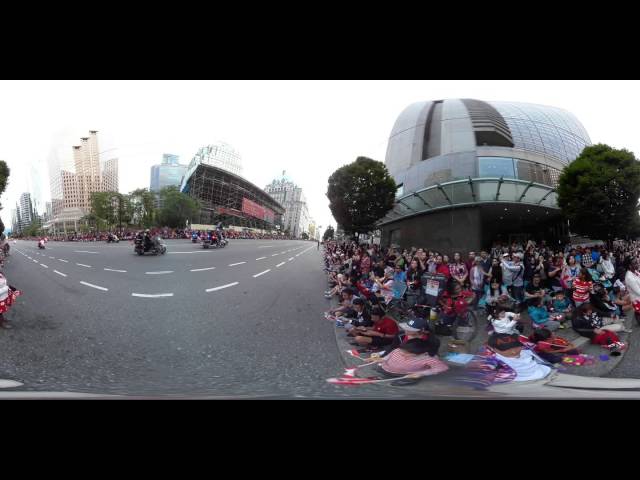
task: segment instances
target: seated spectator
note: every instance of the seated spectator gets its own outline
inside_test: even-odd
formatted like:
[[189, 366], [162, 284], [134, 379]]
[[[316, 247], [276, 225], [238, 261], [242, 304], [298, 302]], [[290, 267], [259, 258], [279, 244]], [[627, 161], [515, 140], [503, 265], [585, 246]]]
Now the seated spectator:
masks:
[[601, 284], [594, 284], [594, 292], [590, 296], [590, 302], [594, 310], [600, 315], [604, 317], [608, 317], [617, 316], [618, 312], [618, 306], [611, 300], [607, 291]]
[[632, 310], [633, 308], [630, 297], [623, 284], [620, 286], [614, 286], [613, 290], [614, 296], [613, 302], [618, 308], [618, 314], [620, 317], [624, 317], [627, 310]]
[[624, 326], [611, 322], [606, 324], [602, 317], [597, 314], [589, 303], [584, 303], [577, 309], [572, 321], [574, 330], [583, 336], [590, 338], [592, 344], [600, 345], [610, 350], [614, 354], [619, 355], [619, 350], [626, 348], [614, 331], [624, 330]]
[[358, 328], [370, 328], [374, 326], [370, 314], [367, 310], [365, 301], [360, 298], [355, 298], [352, 303], [353, 307], [353, 311], [348, 313], [346, 317], [349, 318], [349, 323], [345, 326], [349, 336], [356, 336], [357, 334]]
[[534, 352], [549, 363], [557, 363], [561, 362], [564, 355], [577, 355], [581, 353], [572, 343], [562, 337], [554, 336], [551, 331], [545, 328], [541, 328], [535, 330], [528, 340], [535, 344]]
[[467, 366], [463, 374], [462, 382], [476, 386], [489, 386], [493, 384], [542, 380], [548, 378], [555, 371], [550, 364], [533, 352], [533, 345], [523, 343], [518, 335], [494, 334], [489, 337], [487, 346], [483, 347], [479, 353]]
[[524, 331], [524, 327], [520, 322], [520, 315], [514, 312], [510, 312], [503, 308], [497, 307], [492, 314], [487, 317], [487, 319], [490, 323], [492, 330], [490, 333], [504, 334], [511, 334], [515, 335], [520, 334]]
[[372, 279], [374, 282], [374, 289], [372, 289], [377, 295], [382, 296], [385, 304], [389, 304], [394, 297], [394, 290], [393, 269], [390, 267], [386, 267], [384, 274], [382, 278], [376, 278], [372, 275]]
[[21, 292], [9, 284], [4, 274], [0, 273], [0, 328], [7, 329], [13, 328], [6, 318], [5, 315], [16, 301], [17, 297], [21, 295]]
[[573, 300], [576, 308], [584, 303], [589, 301], [590, 295], [593, 291], [593, 282], [589, 273], [586, 268], [582, 268], [580, 272], [579, 277], [574, 280], [573, 285]]
[[573, 305], [569, 299], [568, 299], [563, 291], [559, 291], [552, 294], [552, 311], [557, 313], [562, 314], [567, 318], [573, 311]]
[[442, 321], [446, 326], [451, 327], [455, 322], [457, 318], [462, 325], [466, 325], [468, 309], [473, 300], [474, 294], [469, 290], [464, 290], [458, 281], [454, 279], [450, 279], [446, 290], [439, 301], [442, 308]]
[[401, 266], [396, 264], [394, 268], [394, 274], [393, 279], [395, 282], [404, 283], [406, 282], [406, 273], [402, 268]]
[[496, 279], [492, 278], [489, 286], [487, 287], [485, 295], [481, 302], [485, 307], [488, 314], [491, 314], [495, 308], [500, 307], [508, 311], [515, 309], [516, 302], [508, 293], [506, 287], [500, 284]]
[[529, 306], [534, 304], [540, 298], [546, 300], [547, 296], [547, 291], [544, 287], [539, 273], [535, 273], [532, 278], [531, 282], [526, 288], [524, 293], [526, 304]]
[[341, 292], [342, 299], [339, 306], [336, 307], [329, 310], [328, 313], [337, 317], [344, 316], [353, 311], [352, 307], [352, 303], [354, 298], [354, 292], [351, 288], [346, 288]]
[[380, 259], [373, 268], [372, 271], [375, 276], [379, 278], [383, 277], [384, 275], [385, 268], [385, 264], [384, 260]]
[[392, 343], [399, 330], [398, 325], [393, 319], [386, 317], [383, 310], [379, 307], [374, 307], [371, 312], [371, 319], [373, 322], [373, 327], [357, 327], [355, 341], [358, 345], [377, 348], [383, 347]]
[[561, 315], [555, 314], [552, 318], [549, 314], [549, 312], [544, 304], [543, 298], [538, 298], [533, 304], [528, 307], [528, 314], [532, 321], [532, 328], [546, 328], [549, 330], [554, 331], [560, 328], [564, 328], [560, 320], [565, 318]]

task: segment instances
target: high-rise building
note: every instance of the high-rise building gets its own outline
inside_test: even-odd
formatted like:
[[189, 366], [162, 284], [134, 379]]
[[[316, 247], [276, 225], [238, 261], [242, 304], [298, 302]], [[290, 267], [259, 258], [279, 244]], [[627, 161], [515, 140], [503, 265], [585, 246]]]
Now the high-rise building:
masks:
[[218, 143], [202, 147], [198, 151], [190, 163], [190, 167], [193, 165], [209, 165], [232, 173], [238, 176], [242, 176], [242, 167], [240, 154], [231, 146], [223, 142]]
[[159, 192], [163, 187], [172, 186], [180, 187], [183, 178], [188, 166], [179, 164], [179, 156], [171, 154], [163, 154], [162, 163], [158, 165], [153, 165], [151, 168], [150, 187], [150, 191]]
[[19, 212], [18, 223], [20, 230], [23, 230], [30, 226], [34, 219], [33, 211], [33, 207], [30, 193], [26, 192], [21, 194], [19, 202]]
[[311, 221], [308, 210], [305, 197], [301, 188], [297, 186], [283, 175], [281, 179], [273, 181], [265, 187], [265, 191], [270, 195], [279, 203], [284, 206], [285, 211], [282, 228], [283, 231], [289, 231], [289, 234], [295, 237], [301, 236], [303, 232], [308, 233], [309, 225]]
[[54, 150], [50, 156], [49, 167], [51, 194], [51, 207], [52, 219], [55, 223], [70, 221], [74, 223], [89, 212], [91, 207], [91, 197], [93, 193], [108, 191], [118, 191], [119, 185], [118, 176], [118, 158], [101, 160], [98, 143], [97, 130], [89, 131], [89, 136], [81, 138], [80, 145], [73, 145], [71, 158], [59, 150]]

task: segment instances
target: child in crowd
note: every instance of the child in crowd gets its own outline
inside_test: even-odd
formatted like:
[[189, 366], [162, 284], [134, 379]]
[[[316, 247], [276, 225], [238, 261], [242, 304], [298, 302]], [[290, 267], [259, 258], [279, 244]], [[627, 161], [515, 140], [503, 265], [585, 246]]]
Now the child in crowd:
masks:
[[504, 308], [500, 307], [496, 307], [493, 313], [487, 317], [492, 328], [492, 333], [503, 334], [509, 334], [516, 335], [523, 332], [524, 326], [519, 322], [520, 318], [520, 315], [513, 312], [508, 311]]
[[573, 310], [573, 305], [569, 299], [568, 299], [563, 291], [559, 291], [552, 294], [551, 311], [556, 313], [561, 314], [565, 317], [569, 316]]
[[536, 298], [528, 308], [528, 313], [532, 321], [533, 328], [546, 328], [551, 331], [555, 331], [559, 328], [565, 328], [561, 323], [564, 317], [559, 314], [554, 314], [552, 317], [544, 304], [543, 298]]
[[577, 355], [581, 353], [572, 343], [561, 337], [554, 336], [551, 331], [545, 328], [540, 328], [535, 330], [528, 340], [535, 344], [534, 350], [540, 357], [553, 364], [561, 362], [564, 355]]

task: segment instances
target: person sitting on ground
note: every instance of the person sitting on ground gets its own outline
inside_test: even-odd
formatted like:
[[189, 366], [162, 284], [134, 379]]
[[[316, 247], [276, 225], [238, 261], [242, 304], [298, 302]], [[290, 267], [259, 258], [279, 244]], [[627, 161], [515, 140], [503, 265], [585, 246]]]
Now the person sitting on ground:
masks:
[[563, 291], [559, 291], [552, 294], [551, 311], [562, 314], [566, 317], [572, 314], [573, 310], [573, 305], [569, 299], [568, 299]]
[[348, 336], [356, 336], [358, 329], [373, 327], [373, 322], [367, 308], [366, 302], [361, 298], [355, 298], [352, 303], [353, 311], [347, 313], [347, 318], [349, 318], [349, 322], [347, 327]]
[[517, 335], [501, 334], [494, 334], [489, 337], [488, 342], [465, 368], [460, 379], [461, 383], [479, 387], [487, 387], [495, 384], [542, 380], [548, 378], [555, 371], [552, 366], [533, 351], [533, 344], [522, 342], [523, 337]]
[[526, 304], [530, 306], [537, 302], [540, 297], [546, 301], [547, 295], [547, 290], [544, 288], [541, 277], [539, 273], [535, 273], [532, 278], [531, 282], [526, 288], [524, 293]]
[[448, 366], [438, 358], [440, 342], [436, 335], [430, 334], [427, 330], [427, 320], [420, 318], [416, 318], [400, 325], [406, 334], [399, 345], [381, 359], [377, 369], [387, 376], [403, 376], [410, 375], [417, 378], [439, 374], [448, 370]]
[[508, 311], [502, 307], [497, 307], [492, 314], [491, 314], [486, 318], [490, 323], [492, 330], [489, 334], [521, 334], [524, 330], [524, 325], [520, 323], [520, 314]]
[[529, 338], [529, 341], [535, 344], [534, 352], [549, 363], [560, 363], [564, 355], [577, 355], [581, 353], [572, 343], [562, 337], [554, 336], [551, 331], [545, 328], [540, 328], [535, 330]]
[[450, 327], [455, 323], [456, 319], [460, 320], [462, 325], [466, 325], [469, 306], [473, 301], [474, 294], [469, 290], [464, 290], [457, 280], [450, 278], [448, 285], [439, 302], [442, 308], [442, 321], [445, 325]]
[[628, 310], [632, 310], [633, 308], [629, 295], [625, 288], [624, 284], [613, 287], [614, 298], [613, 303], [617, 306], [618, 310], [618, 314], [621, 318], [625, 317], [626, 311]]
[[587, 268], [591, 268], [593, 266], [594, 262], [591, 249], [587, 247], [584, 252], [584, 253], [581, 258], [581, 262], [583, 267]]
[[353, 311], [352, 307], [352, 303], [354, 298], [354, 291], [350, 288], [345, 288], [341, 294], [342, 299], [339, 306], [333, 308], [328, 311], [329, 315], [332, 315], [337, 317], [344, 316]]
[[506, 310], [510, 311], [514, 309], [516, 304], [515, 300], [509, 294], [505, 286], [501, 285], [496, 279], [492, 278], [490, 283], [487, 287], [485, 295], [480, 304], [484, 306], [488, 314], [492, 314], [498, 306]]
[[544, 304], [543, 298], [537, 298], [528, 308], [528, 314], [532, 321], [532, 328], [546, 328], [552, 331], [554, 331], [560, 328], [565, 328], [560, 321], [565, 319], [561, 314], [555, 314], [552, 318], [549, 314], [549, 312]]
[[580, 271], [579, 277], [573, 281], [573, 300], [576, 308], [584, 303], [589, 301], [590, 295], [593, 291], [593, 282], [587, 268], [582, 268]]
[[329, 290], [325, 291], [325, 298], [331, 298], [335, 295], [339, 294], [344, 288], [351, 286], [351, 283], [348, 274], [337, 274], [336, 277], [336, 282], [334, 287]]
[[613, 281], [615, 274], [615, 267], [609, 255], [608, 251], [604, 250], [601, 254], [599, 260], [597, 264], [597, 270], [603, 275], [606, 280]]
[[371, 312], [371, 319], [373, 322], [373, 327], [360, 327], [356, 331], [355, 343], [361, 346], [380, 348], [392, 343], [399, 331], [398, 324], [392, 319], [385, 316], [384, 310], [379, 307], [374, 307]]
[[590, 302], [597, 313], [602, 316], [605, 317], [617, 316], [618, 312], [618, 306], [610, 299], [609, 294], [602, 284], [596, 283], [594, 286], [594, 293], [590, 295]]
[[382, 297], [385, 304], [389, 304], [394, 297], [394, 290], [393, 269], [390, 267], [386, 267], [382, 278], [376, 278], [372, 275], [372, 280], [374, 281], [375, 293]]
[[603, 318], [597, 314], [589, 303], [584, 303], [577, 309], [572, 321], [573, 328], [577, 333], [590, 339], [592, 344], [599, 345], [613, 352], [618, 352], [625, 347], [615, 332], [623, 330], [624, 326], [619, 323], [610, 322], [606, 324]]

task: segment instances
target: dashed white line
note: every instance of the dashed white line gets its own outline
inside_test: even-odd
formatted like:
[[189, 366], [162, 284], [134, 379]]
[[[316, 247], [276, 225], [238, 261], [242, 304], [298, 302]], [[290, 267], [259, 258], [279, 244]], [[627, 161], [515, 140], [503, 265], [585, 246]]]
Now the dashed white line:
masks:
[[153, 272], [145, 272], [145, 274], [151, 275], [155, 275], [168, 274], [173, 273], [173, 271], [157, 271]]
[[80, 263], [76, 263], [76, 265], [81, 266], [87, 268], [93, 268], [89, 265], [81, 264]]
[[116, 272], [124, 273], [128, 272], [125, 270], [121, 270], [115, 269], [105, 268], [102, 270]]
[[265, 259], [268, 257], [259, 257], [261, 258], [257, 258], [256, 261], [263, 260], [261, 259]]
[[294, 257], [292, 257], [287, 260], [290, 261], [294, 260]]
[[277, 265], [275, 266], [278, 267], [279, 267], [285, 264], [287, 262], [282, 262]]
[[79, 283], [92, 288], [104, 291], [108, 291], [108, 288], [103, 287], [92, 284], [87, 282], [81, 281]]
[[68, 260], [58, 259], [60, 261], [66, 263], [68, 263]]
[[48, 266], [44, 264], [40, 264], [41, 266], [45, 268], [50, 268]]
[[144, 294], [132, 293], [131, 295], [136, 297], [149, 298], [169, 297], [173, 297], [173, 293], [153, 294]]
[[256, 278], [264, 274], [268, 273], [271, 269], [268, 269], [264, 271], [257, 274], [253, 275], [253, 278]]
[[74, 251], [74, 253], [86, 253], [95, 254], [99, 254], [99, 252], [87, 251]]
[[55, 261], [55, 257], [49, 256], [50, 259], [54, 259]]
[[244, 264], [247, 262], [245, 261], [241, 262], [235, 263], [232, 264], [229, 264], [229, 266], [234, 266]]
[[287, 252], [285, 251], [281, 252], [280, 253], [280, 254], [284, 254]]
[[277, 253], [275, 254], [273, 254], [272, 257], [275, 256], [280, 255]]
[[210, 267], [206, 268], [194, 269], [190, 270], [191, 272], [195, 272], [211, 270], [215, 269], [217, 267]]
[[207, 292], [211, 292], [227, 288], [237, 285], [240, 282], [234, 282], [229, 284], [228, 284], [217, 287], [212, 288], [204, 290]]
[[38, 263], [38, 260], [34, 259], [31, 260], [35, 263]]
[[67, 277], [67, 274], [65, 274], [56, 270], [54, 270], [54, 274], [55, 273], [61, 276], [66, 277]]

